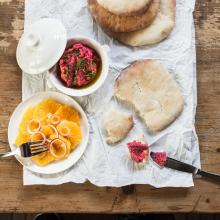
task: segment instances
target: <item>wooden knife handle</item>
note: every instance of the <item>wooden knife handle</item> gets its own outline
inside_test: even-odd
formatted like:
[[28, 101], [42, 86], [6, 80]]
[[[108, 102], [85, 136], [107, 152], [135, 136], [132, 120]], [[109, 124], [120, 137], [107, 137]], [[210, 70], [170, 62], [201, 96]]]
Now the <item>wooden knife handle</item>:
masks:
[[205, 177], [212, 179], [216, 181], [220, 182], [220, 175], [212, 173], [207, 172], [200, 170], [198, 170], [197, 174], [202, 176]]

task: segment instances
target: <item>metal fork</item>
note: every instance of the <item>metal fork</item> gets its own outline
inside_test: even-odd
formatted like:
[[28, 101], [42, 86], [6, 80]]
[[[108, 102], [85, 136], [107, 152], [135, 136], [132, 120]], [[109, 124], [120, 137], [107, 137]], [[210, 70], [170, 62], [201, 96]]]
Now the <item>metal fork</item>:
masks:
[[41, 141], [37, 141], [33, 142], [28, 142], [20, 145], [15, 151], [3, 153], [0, 153], [0, 159], [2, 159], [8, 157], [17, 155], [19, 156], [26, 157], [24, 158], [35, 156], [44, 152], [48, 151], [47, 147], [46, 149], [46, 144]]

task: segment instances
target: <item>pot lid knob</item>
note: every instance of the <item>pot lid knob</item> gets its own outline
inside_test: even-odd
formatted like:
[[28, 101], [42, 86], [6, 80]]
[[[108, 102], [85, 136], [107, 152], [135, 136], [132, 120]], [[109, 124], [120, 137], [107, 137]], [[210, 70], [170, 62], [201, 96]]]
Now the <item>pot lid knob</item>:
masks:
[[40, 42], [40, 38], [38, 34], [34, 33], [30, 33], [26, 36], [27, 40], [26, 38], [27, 47], [29, 47], [29, 49], [34, 49], [38, 46]]

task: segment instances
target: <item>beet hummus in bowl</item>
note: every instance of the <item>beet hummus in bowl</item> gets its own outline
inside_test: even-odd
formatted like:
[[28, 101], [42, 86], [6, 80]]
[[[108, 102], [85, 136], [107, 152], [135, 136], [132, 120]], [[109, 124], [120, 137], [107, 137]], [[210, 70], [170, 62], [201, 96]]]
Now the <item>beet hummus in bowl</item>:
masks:
[[109, 63], [107, 54], [106, 47], [101, 45], [97, 42], [89, 38], [83, 37], [76, 37], [68, 40], [66, 48], [62, 56], [59, 60], [54, 68], [50, 72], [50, 80], [55, 87], [60, 91], [68, 95], [73, 96], [83, 96], [88, 95], [96, 91], [104, 82], [108, 74], [109, 68]]

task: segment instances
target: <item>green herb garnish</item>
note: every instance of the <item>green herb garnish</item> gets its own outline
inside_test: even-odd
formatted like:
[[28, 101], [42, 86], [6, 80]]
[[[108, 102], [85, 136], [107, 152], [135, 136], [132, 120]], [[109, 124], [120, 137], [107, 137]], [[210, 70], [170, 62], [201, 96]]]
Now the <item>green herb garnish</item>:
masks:
[[81, 67], [85, 67], [87, 64], [86, 60], [85, 59], [81, 59], [77, 61], [77, 68]]
[[95, 78], [95, 74], [94, 73], [90, 73], [89, 76], [92, 80], [93, 79]]

